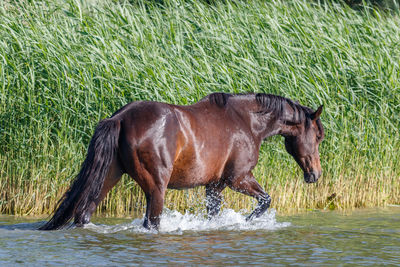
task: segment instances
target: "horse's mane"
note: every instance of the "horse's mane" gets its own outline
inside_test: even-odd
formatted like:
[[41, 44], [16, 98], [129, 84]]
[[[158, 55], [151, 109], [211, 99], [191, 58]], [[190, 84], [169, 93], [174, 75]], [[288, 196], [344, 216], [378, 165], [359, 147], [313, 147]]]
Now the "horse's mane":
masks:
[[[287, 104], [294, 110], [292, 118], [287, 118], [287, 121], [293, 123], [301, 123], [305, 121], [306, 128], [310, 126], [310, 121], [305, 119], [315, 112], [311, 108], [304, 106], [300, 105], [297, 101], [295, 102], [290, 99], [275, 95], [267, 94], [263, 93], [259, 93], [255, 95], [257, 103], [262, 107], [261, 113], [268, 113], [275, 112], [275, 115], [280, 117], [284, 114], [285, 104]], [[319, 117], [316, 122], [318, 128], [322, 135], [325, 132]]]
[[224, 93], [213, 93], [209, 95], [208, 98], [211, 104], [214, 104], [221, 108], [226, 106], [229, 97], [233, 96], [232, 94]]
[[294, 111], [293, 116], [294, 117], [289, 119], [294, 122], [303, 122], [307, 116], [313, 112], [313, 110], [307, 107], [301, 105], [297, 102], [292, 101], [292, 100], [281, 96], [269, 94], [261, 93], [254, 94], [254, 93], [237, 94], [221, 93], [211, 93], [208, 97], [210, 103], [222, 108], [226, 106], [230, 97], [243, 96], [254, 96], [256, 101], [260, 108], [258, 112], [263, 114], [272, 113], [277, 117], [280, 117], [284, 114], [287, 103]]
[[313, 112], [310, 108], [300, 105], [297, 101], [295, 102], [290, 99], [280, 96], [269, 94], [259, 93], [255, 95], [257, 103], [261, 106], [261, 113], [269, 113], [274, 112], [277, 117], [281, 117], [284, 114], [286, 106], [285, 104], [287, 104], [294, 110], [292, 119], [290, 117], [290, 121], [297, 123], [302, 122], [306, 119], [307, 116]]

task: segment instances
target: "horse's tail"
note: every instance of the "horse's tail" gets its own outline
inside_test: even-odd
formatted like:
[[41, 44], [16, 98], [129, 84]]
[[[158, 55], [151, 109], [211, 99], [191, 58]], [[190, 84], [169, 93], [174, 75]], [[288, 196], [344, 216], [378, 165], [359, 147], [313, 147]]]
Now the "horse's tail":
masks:
[[67, 224], [72, 217], [78, 218], [82, 218], [92, 202], [99, 197], [105, 178], [116, 153], [118, 148], [118, 142], [120, 130], [120, 121], [110, 118], [101, 121], [96, 128], [95, 132], [90, 142], [87, 155], [79, 173], [68, 190], [59, 201], [58, 207], [55, 211], [53, 217], [44, 225], [39, 228], [39, 230], [55, 230], [60, 228]]

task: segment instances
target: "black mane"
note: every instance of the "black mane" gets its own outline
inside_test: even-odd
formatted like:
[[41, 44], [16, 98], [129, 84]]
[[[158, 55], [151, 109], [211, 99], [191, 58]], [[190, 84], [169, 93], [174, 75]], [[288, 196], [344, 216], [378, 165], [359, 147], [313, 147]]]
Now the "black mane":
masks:
[[295, 102], [290, 99], [280, 96], [269, 94], [259, 93], [255, 95], [257, 103], [261, 106], [261, 113], [269, 113], [274, 112], [277, 117], [281, 117], [285, 114], [286, 104], [287, 104], [294, 110], [292, 118], [286, 118], [286, 120], [296, 123], [302, 122], [314, 111], [307, 107], [301, 105], [297, 102]]
[[273, 113], [277, 117], [281, 117], [285, 114], [286, 104], [287, 104], [294, 110], [292, 118], [287, 118], [287, 120], [296, 123], [301, 123], [314, 112], [311, 108], [304, 106], [300, 105], [297, 101], [295, 102], [290, 99], [281, 96], [270, 94], [261, 93], [253, 94], [255, 93], [234, 94], [218, 92], [219, 93], [211, 93], [208, 97], [210, 103], [216, 105], [221, 108], [225, 107], [230, 97], [241, 96], [250, 96], [254, 95], [257, 103], [261, 108], [259, 112], [265, 114], [269, 113]]
[[221, 108], [226, 106], [225, 105], [227, 104], [228, 98], [232, 96], [232, 94], [224, 93], [213, 93], [208, 96], [208, 97], [211, 104], [214, 104]]

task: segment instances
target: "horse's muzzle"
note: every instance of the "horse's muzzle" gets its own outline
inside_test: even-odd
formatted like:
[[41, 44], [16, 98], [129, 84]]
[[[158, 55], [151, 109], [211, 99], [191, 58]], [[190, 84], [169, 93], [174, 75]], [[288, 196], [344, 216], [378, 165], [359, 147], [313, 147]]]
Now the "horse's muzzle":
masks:
[[317, 182], [320, 176], [321, 176], [321, 172], [307, 172], [309, 173], [304, 173], [304, 179], [306, 183], [313, 183]]

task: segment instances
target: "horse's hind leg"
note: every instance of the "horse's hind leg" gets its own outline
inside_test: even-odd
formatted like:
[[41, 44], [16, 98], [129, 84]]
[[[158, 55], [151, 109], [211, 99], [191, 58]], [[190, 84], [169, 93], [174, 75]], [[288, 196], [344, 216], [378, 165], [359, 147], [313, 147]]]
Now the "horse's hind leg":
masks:
[[164, 197], [166, 192], [168, 181], [171, 175], [171, 171], [163, 167], [158, 164], [154, 164], [154, 169], [157, 165], [159, 170], [152, 169], [148, 169], [140, 171], [135, 179], [143, 190], [145, 194], [147, 203], [143, 226], [148, 229], [158, 229], [160, 222], [160, 215], [161, 215], [164, 203]]
[[161, 215], [164, 203], [164, 198], [172, 171], [172, 163], [167, 159], [162, 160], [160, 155], [153, 149], [148, 148], [141, 152], [142, 151], [131, 153], [133, 154], [132, 161], [135, 164], [131, 164], [127, 169], [127, 172], [139, 185], [145, 194], [147, 203], [145, 216], [143, 226], [148, 229], [158, 229], [160, 222], [160, 215]]
[[210, 219], [219, 213], [221, 206], [221, 198], [222, 200], [221, 194], [222, 190], [226, 187], [221, 185], [212, 183], [207, 185], [206, 186], [206, 204], [208, 216], [208, 219]]
[[102, 188], [98, 198], [94, 200], [92, 200], [87, 209], [80, 214], [75, 214], [74, 222], [76, 226], [81, 226], [90, 222], [90, 218], [98, 205], [106, 196], [109, 191], [114, 187], [121, 178], [123, 172], [121, 168], [117, 159], [114, 159], [111, 165], [107, 175], [102, 186]]
[[146, 196], [147, 205], [146, 210], [146, 214], [145, 214], [143, 226], [148, 229], [156, 229], [156, 231], [159, 227], [160, 221], [160, 215], [161, 215], [164, 203], [164, 199], [166, 188], [154, 188], [154, 189], [151, 193], [147, 193]]
[[256, 180], [251, 172], [246, 175], [240, 178], [234, 180], [229, 186], [230, 188], [234, 190], [253, 197], [257, 199], [258, 203], [255, 209], [245, 220], [250, 220], [254, 218], [259, 217], [269, 208], [271, 200], [270, 196], [266, 193]]

